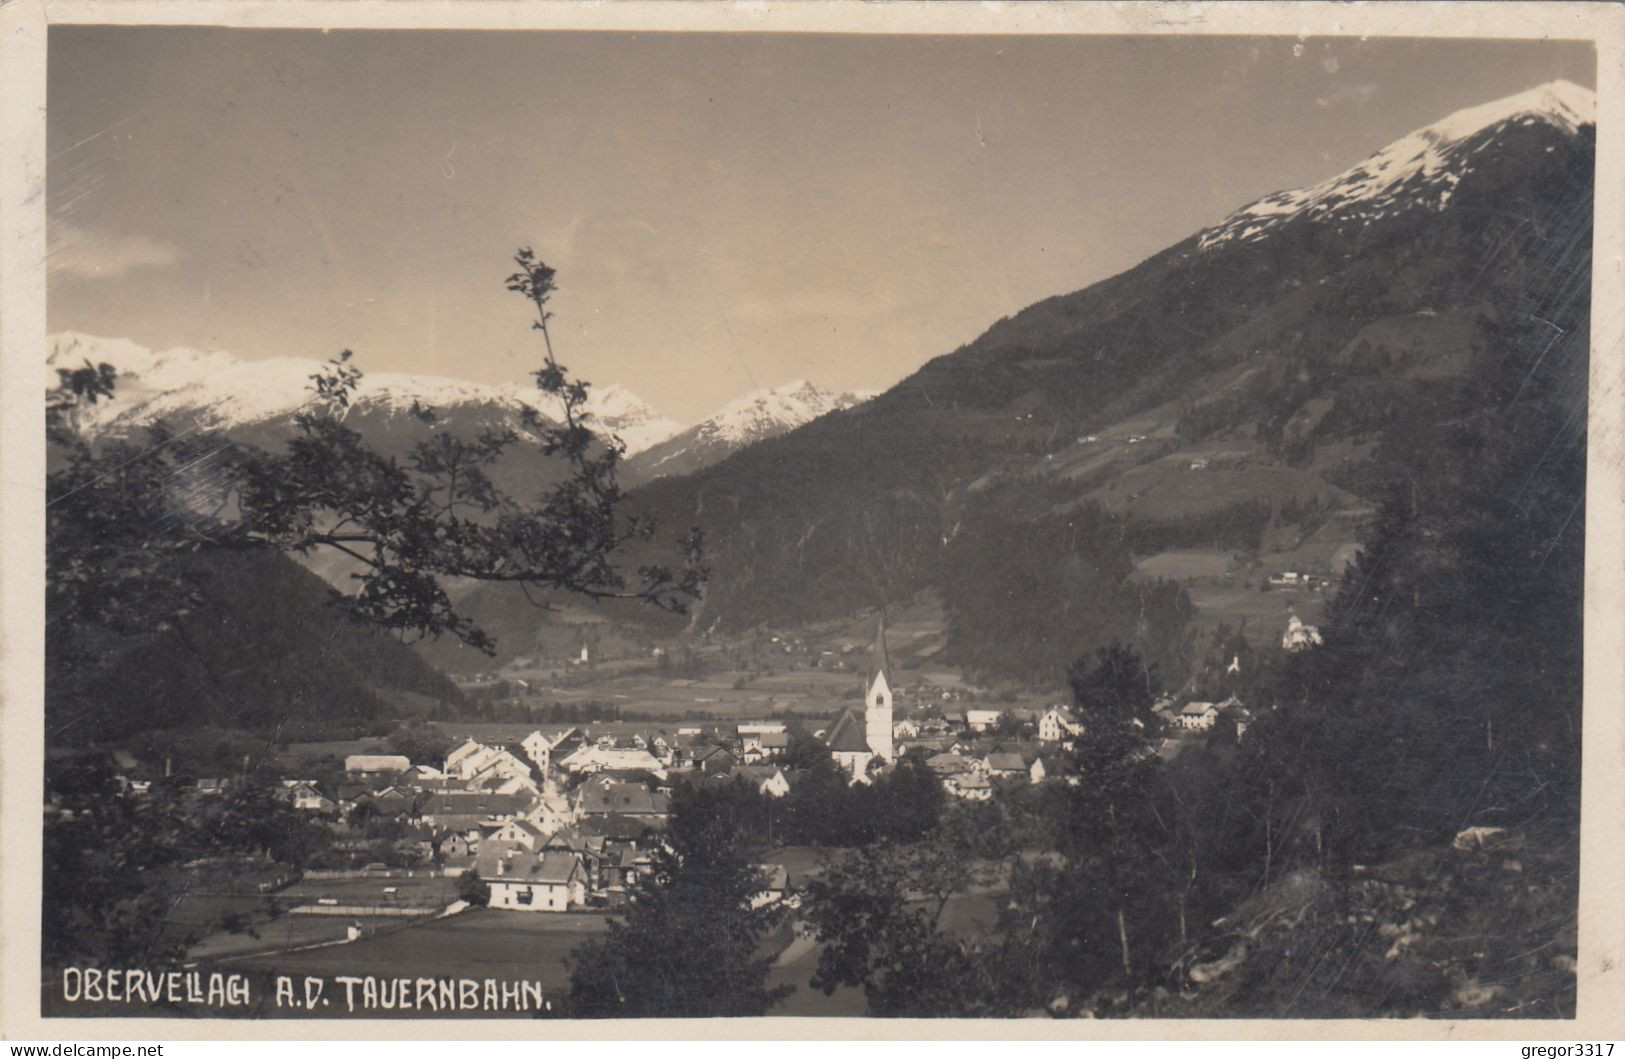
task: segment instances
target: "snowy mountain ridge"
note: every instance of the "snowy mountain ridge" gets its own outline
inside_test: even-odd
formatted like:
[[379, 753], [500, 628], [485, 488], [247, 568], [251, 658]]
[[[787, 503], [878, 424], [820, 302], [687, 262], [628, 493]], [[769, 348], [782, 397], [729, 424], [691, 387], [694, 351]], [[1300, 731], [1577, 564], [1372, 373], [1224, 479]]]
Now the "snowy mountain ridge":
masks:
[[873, 391], [838, 392], [822, 389], [802, 378], [777, 387], [755, 390], [730, 402], [696, 427], [721, 440], [736, 444], [747, 444], [762, 437], [792, 429], [832, 411], [852, 407], [875, 395]]
[[[154, 350], [123, 338], [109, 338], [68, 331], [49, 336], [46, 362], [50, 368], [67, 368], [87, 361], [111, 364], [118, 372], [115, 397], [86, 409], [82, 422], [92, 432], [134, 430], [166, 417], [191, 416], [208, 428], [230, 430], [291, 416], [313, 398], [310, 377], [325, 366], [314, 359], [279, 357], [247, 360], [222, 352], [177, 348]], [[522, 383], [485, 384], [445, 377], [393, 372], [366, 372], [351, 403], [356, 409], [397, 414], [409, 412], [414, 403], [440, 411], [476, 404], [511, 410], [517, 427], [519, 411], [527, 407], [555, 419], [560, 409], [532, 386]], [[621, 437], [631, 455], [681, 431], [684, 425], [661, 415], [626, 387], [617, 384], [591, 388], [587, 407], [594, 426]]]
[[1387, 145], [1351, 169], [1309, 187], [1276, 192], [1248, 205], [1198, 236], [1198, 250], [1205, 250], [1234, 241], [1254, 242], [1289, 220], [1305, 218], [1364, 223], [1419, 207], [1435, 211], [1445, 208], [1462, 176], [1471, 171], [1473, 156], [1492, 144], [1500, 131], [1512, 125], [1546, 124], [1572, 136], [1595, 121], [1596, 99], [1593, 91], [1561, 79], [1507, 97], [1461, 110]]
[[839, 392], [823, 389], [802, 378], [775, 387], [758, 389], [733, 400], [700, 423], [651, 447], [626, 464], [627, 479], [634, 483], [689, 474], [717, 462], [750, 445], [786, 433], [827, 414], [859, 405], [875, 395], [873, 391]]

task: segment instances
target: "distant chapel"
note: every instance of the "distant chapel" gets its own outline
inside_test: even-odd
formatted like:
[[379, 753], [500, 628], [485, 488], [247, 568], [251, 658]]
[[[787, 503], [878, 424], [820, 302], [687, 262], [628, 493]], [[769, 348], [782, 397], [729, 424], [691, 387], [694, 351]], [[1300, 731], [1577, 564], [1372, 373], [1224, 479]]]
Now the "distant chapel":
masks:
[[893, 699], [887, 676], [889, 658], [886, 648], [884, 621], [882, 617], [878, 624], [875, 642], [871, 649], [866, 680], [865, 708], [861, 718], [854, 708], [844, 710], [830, 731], [827, 740], [831, 756], [839, 767], [851, 774], [854, 782], [863, 781], [868, 767], [874, 759], [888, 765], [895, 760], [893, 741]]

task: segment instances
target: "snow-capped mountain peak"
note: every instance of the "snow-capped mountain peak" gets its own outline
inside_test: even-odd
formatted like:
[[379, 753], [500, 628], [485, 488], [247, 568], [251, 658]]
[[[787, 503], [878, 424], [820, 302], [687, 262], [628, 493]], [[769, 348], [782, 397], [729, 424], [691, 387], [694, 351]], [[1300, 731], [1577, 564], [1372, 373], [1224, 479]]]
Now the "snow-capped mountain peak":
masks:
[[[46, 363], [51, 368], [74, 367], [86, 361], [111, 364], [118, 372], [114, 400], [99, 402], [84, 411], [80, 423], [90, 431], [137, 429], [160, 419], [187, 420], [209, 429], [234, 430], [289, 417], [312, 400], [311, 376], [326, 366], [315, 359], [279, 357], [246, 360], [223, 352], [176, 348], [153, 350], [131, 341], [67, 331], [49, 336]], [[560, 415], [556, 403], [535, 389], [530, 381], [490, 384], [437, 376], [393, 372], [365, 372], [352, 399], [352, 409], [396, 415], [407, 412], [416, 404], [442, 412], [475, 405], [510, 414], [517, 429], [521, 410], [529, 407], [554, 420]], [[589, 389], [588, 410], [593, 428], [620, 436], [630, 455], [682, 430], [682, 425], [662, 417], [627, 388], [616, 384]]]
[[615, 435], [625, 444], [627, 455], [636, 454], [686, 429], [684, 424], [661, 415], [644, 400], [620, 384], [590, 388], [586, 410], [593, 417], [589, 425]]
[[1442, 209], [1449, 201], [1458, 183], [1472, 168], [1472, 156], [1487, 146], [1494, 131], [1508, 126], [1546, 124], [1570, 136], [1595, 120], [1595, 92], [1561, 79], [1498, 100], [1461, 110], [1387, 145], [1350, 170], [1306, 188], [1276, 192], [1244, 207], [1199, 236], [1198, 248], [1204, 250], [1233, 241], [1254, 241], [1287, 221], [1303, 218], [1334, 218], [1341, 221], [1366, 222], [1414, 208]]
[[873, 395], [868, 393], [834, 392], [822, 389], [801, 378], [777, 387], [752, 391], [730, 402], [699, 426], [716, 438], [734, 444], [744, 444], [794, 428], [832, 411], [851, 407]]
[[873, 391], [835, 392], [821, 388], [802, 378], [778, 386], [752, 391], [730, 402], [699, 424], [653, 446], [625, 466], [627, 480], [633, 482], [690, 473], [717, 462], [747, 446], [790, 431], [831, 412], [850, 408], [874, 396]]

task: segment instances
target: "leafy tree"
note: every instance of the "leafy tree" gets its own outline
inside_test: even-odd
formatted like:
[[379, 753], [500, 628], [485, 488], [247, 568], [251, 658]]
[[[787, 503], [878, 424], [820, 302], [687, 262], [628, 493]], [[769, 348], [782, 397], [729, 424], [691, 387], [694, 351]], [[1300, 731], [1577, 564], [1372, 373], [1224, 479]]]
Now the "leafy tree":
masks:
[[1156, 666], [1145, 662], [1133, 649], [1115, 641], [1098, 649], [1093, 660], [1079, 659], [1069, 668], [1068, 679], [1076, 703], [1082, 711], [1098, 723], [1117, 724], [1138, 722], [1149, 730], [1154, 730], [1159, 721], [1152, 709], [1160, 684]]
[[406, 757], [415, 764], [429, 764], [438, 766], [455, 747], [454, 741], [438, 729], [427, 724], [402, 725], [389, 735], [390, 748], [396, 753]]
[[767, 884], [765, 873], [751, 863], [726, 793], [686, 786], [674, 793], [667, 844], [656, 853], [653, 874], [631, 886], [629, 908], [624, 920], [612, 920], [603, 940], [587, 942], [571, 954], [571, 1014], [581, 1017], [710, 1017], [763, 1015], [791, 991], [789, 987], [769, 988], [765, 982], [774, 957], [763, 951], [763, 942], [785, 914], [778, 905], [751, 906]]
[[470, 906], [483, 907], [488, 905], [490, 897], [490, 886], [471, 869], [463, 872], [458, 878], [457, 895], [459, 900], [467, 902]]
[[946, 822], [923, 841], [907, 845], [880, 843], [851, 852], [831, 862], [809, 886], [806, 915], [824, 944], [811, 985], [830, 995], [839, 986], [862, 987], [872, 1016], [971, 1017], [1014, 1013], [1007, 959], [1008, 942], [951, 936], [941, 925], [952, 898], [993, 879], [991, 866], [975, 859], [966, 832]]
[[82, 783], [53, 790], [55, 805], [44, 826], [42, 954], [48, 965], [72, 962], [134, 967], [180, 957], [195, 938], [171, 925], [173, 911], [195, 883], [181, 865], [205, 857], [265, 857], [297, 867], [306, 863], [326, 841], [323, 829], [274, 799], [268, 786], [243, 784], [220, 798], [202, 798], [178, 784], [154, 783], [149, 793], [137, 798], [117, 797], [110, 785], [101, 791]]

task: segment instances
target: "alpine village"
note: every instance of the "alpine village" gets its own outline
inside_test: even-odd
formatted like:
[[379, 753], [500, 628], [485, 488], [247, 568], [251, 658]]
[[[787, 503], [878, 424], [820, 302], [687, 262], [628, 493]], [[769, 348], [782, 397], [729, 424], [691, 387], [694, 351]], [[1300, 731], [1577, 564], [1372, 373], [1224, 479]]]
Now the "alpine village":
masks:
[[[1111, 279], [1028, 306], [882, 393], [830, 393], [806, 383], [748, 394], [696, 426], [669, 421], [624, 388], [585, 385], [553, 361], [546, 247], [518, 252], [513, 326], [537, 330], [537, 383], [500, 387], [366, 373], [364, 359], [255, 361], [68, 331], [50, 336], [50, 415], [42, 1010], [154, 1015], [419, 1016], [1566, 1017], [1575, 1006], [1584, 491], [1595, 98], [1561, 81], [1445, 117], [1316, 185], [1273, 193]], [[195, 991], [148, 988], [137, 967], [251, 984], [235, 1008]], [[312, 1011], [273, 982], [362, 983]]]

